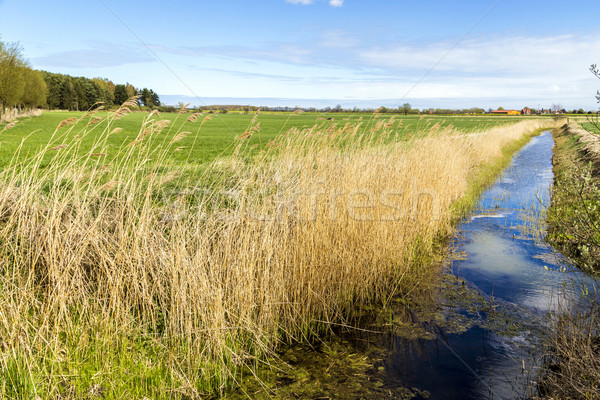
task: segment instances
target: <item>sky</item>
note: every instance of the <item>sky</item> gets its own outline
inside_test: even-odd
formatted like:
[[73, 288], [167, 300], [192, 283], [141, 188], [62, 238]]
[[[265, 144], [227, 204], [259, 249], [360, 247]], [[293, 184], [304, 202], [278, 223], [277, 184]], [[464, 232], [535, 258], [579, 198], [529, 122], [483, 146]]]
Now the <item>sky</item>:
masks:
[[450, 1], [360, 0], [223, 0], [219, 1], [59, 0], [50, 1], [0, 0], [0, 41], [20, 43], [33, 68], [77, 76], [104, 77], [116, 83], [128, 82], [139, 88], [148, 87], [158, 93], [164, 103], [175, 104], [180, 100], [197, 105], [232, 103], [260, 105], [372, 107], [396, 107], [408, 101], [414, 108], [491, 108], [550, 107], [557, 103], [568, 109], [597, 110], [596, 96], [600, 81], [588, 71], [591, 64], [600, 64], [600, 3], [596, 1], [560, 1], [529, 2], [506, 0]]

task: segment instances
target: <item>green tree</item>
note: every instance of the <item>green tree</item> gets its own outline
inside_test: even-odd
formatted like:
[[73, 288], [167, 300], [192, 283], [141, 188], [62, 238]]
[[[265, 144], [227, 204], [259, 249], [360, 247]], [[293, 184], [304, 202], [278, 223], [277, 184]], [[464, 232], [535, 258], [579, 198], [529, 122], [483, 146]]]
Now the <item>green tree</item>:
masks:
[[145, 88], [143, 88], [137, 93], [139, 97], [140, 95], [139, 101], [140, 105], [142, 105], [146, 107], [151, 107], [152, 105], [151, 95], [149, 89]]
[[161, 104], [160, 99], [158, 94], [156, 93], [151, 89], [150, 88], [151, 101], [153, 106], [159, 107]]
[[24, 92], [25, 86], [24, 72], [27, 66], [22, 57], [21, 48], [17, 43], [11, 43], [5, 44], [0, 41], [0, 117], [5, 109], [17, 106], [20, 102]]
[[114, 96], [114, 100], [115, 104], [120, 105], [125, 102], [129, 98], [127, 93], [126, 86], [122, 84], [117, 84], [115, 87]]
[[411, 105], [408, 103], [404, 103], [401, 107], [401, 111], [406, 115], [412, 110]]
[[97, 100], [103, 103], [107, 107], [112, 106], [115, 102], [114, 91], [115, 93], [115, 87], [114, 83], [107, 79], [99, 78], [93, 78], [92, 81], [96, 88], [97, 96]]
[[128, 83], [127, 82], [125, 86], [126, 90], [127, 96], [128, 99], [137, 95], [138, 91], [134, 86]]
[[60, 108], [70, 110], [77, 110], [79, 106], [78, 103], [78, 95], [72, 77], [67, 76], [62, 86], [60, 91], [61, 103]]
[[25, 107], [30, 109], [46, 105], [47, 87], [41, 72], [27, 68], [24, 72], [25, 87], [21, 102]]
[[56, 74], [45, 71], [41, 71], [41, 74], [44, 79], [47, 89], [46, 98], [46, 102], [49, 109], [57, 109], [64, 108], [62, 102], [62, 92], [63, 86], [66, 80], [66, 76], [60, 74]]

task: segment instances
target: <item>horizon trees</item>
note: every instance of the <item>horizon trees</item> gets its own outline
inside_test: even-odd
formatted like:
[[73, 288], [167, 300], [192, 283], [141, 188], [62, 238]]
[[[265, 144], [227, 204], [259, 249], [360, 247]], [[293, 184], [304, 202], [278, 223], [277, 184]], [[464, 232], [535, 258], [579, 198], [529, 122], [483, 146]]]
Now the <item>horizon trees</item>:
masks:
[[18, 43], [5, 43], [0, 41], [0, 117], [8, 110], [16, 108], [24, 108], [29, 109], [42, 106], [46, 103], [46, 86], [44, 81], [41, 76], [40, 72], [32, 69], [22, 55], [22, 49]]
[[111, 107], [115, 105], [119, 105], [123, 103], [133, 96], [140, 95], [139, 104], [150, 108], [160, 105], [160, 100], [158, 95], [152, 90], [146, 88], [139, 90], [129, 83], [123, 84], [115, 84], [111, 81], [105, 78], [95, 78], [91, 79], [83, 77], [74, 77], [67, 75], [41, 71], [48, 88], [47, 105], [49, 109], [63, 109], [80, 111], [87, 110], [100, 101], [107, 107]]

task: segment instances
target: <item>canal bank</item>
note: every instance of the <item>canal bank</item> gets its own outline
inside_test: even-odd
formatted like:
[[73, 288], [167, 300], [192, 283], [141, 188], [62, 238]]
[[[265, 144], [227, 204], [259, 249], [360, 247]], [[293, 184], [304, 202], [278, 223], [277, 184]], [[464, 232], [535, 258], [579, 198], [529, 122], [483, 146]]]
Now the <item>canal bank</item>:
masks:
[[[600, 230], [598, 226], [600, 217], [600, 138], [575, 124], [568, 124], [553, 132], [556, 143], [554, 150], [553, 167], [555, 178], [552, 193], [552, 202], [548, 215], [548, 241], [578, 267], [591, 275], [583, 282], [574, 282], [573, 286], [581, 295], [565, 299], [560, 306], [558, 317], [554, 319], [551, 334], [548, 339], [549, 349], [541, 376], [539, 387], [541, 396], [547, 398], [593, 399], [600, 398], [600, 307], [598, 278], [600, 251]], [[577, 307], [568, 306], [575, 303]]]

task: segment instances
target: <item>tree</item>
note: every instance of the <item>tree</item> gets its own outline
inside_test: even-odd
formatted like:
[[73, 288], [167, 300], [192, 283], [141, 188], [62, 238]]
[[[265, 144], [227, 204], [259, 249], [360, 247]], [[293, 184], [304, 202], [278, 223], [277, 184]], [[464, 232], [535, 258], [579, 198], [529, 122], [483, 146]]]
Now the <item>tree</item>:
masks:
[[408, 103], [404, 103], [401, 108], [402, 112], [404, 112], [404, 115], [407, 115], [411, 110], [411, 105]]
[[551, 109], [552, 113], [557, 114], [562, 112], [563, 108], [561, 104], [552, 104]]
[[96, 88], [97, 96], [98, 97], [97, 101], [103, 102], [106, 107], [109, 107], [113, 105], [115, 101], [114, 93], [115, 91], [115, 87], [114, 83], [107, 79], [101, 78], [93, 78], [92, 81]]
[[79, 105], [78, 104], [78, 97], [72, 77], [67, 76], [61, 88], [60, 93], [61, 102], [60, 108], [70, 110], [77, 110]]
[[151, 102], [153, 106], [159, 107], [161, 104], [158, 94], [156, 93], [151, 89], [150, 90]]
[[115, 104], [120, 105], [127, 101], [129, 97], [126, 88], [126, 86], [122, 84], [117, 84], [115, 87], [114, 96], [114, 100]]
[[2, 115], [4, 109], [14, 107], [20, 103], [25, 87], [24, 71], [27, 66], [21, 55], [21, 47], [16, 43], [11, 43], [5, 44], [0, 41], [0, 115]]
[[41, 74], [45, 82], [47, 88], [46, 99], [46, 103], [49, 109], [58, 109], [62, 107], [62, 98], [61, 94], [62, 88], [66, 78], [64, 75], [50, 73], [42, 70]]
[[[589, 117], [587, 117], [588, 121], [589, 122], [597, 129], [600, 131], [600, 123], [599, 114], [597, 113], [596, 112], [595, 116]], [[594, 65], [591, 65], [590, 70], [599, 80], [600, 78], [600, 70], [596, 64], [592, 64]], [[596, 94], [596, 98], [598, 103], [600, 103], [600, 89]]]
[[44, 106], [46, 103], [47, 86], [41, 72], [27, 68], [24, 72], [25, 87], [21, 102], [26, 108], [34, 108]]
[[153, 107], [158, 107], [161, 105], [159, 97], [152, 89], [143, 88], [138, 92], [138, 96], [140, 96], [139, 101], [140, 104], [146, 107], [155, 108]]
[[137, 95], [138, 91], [134, 86], [128, 83], [126, 83], [125, 87], [128, 99], [133, 97]]

